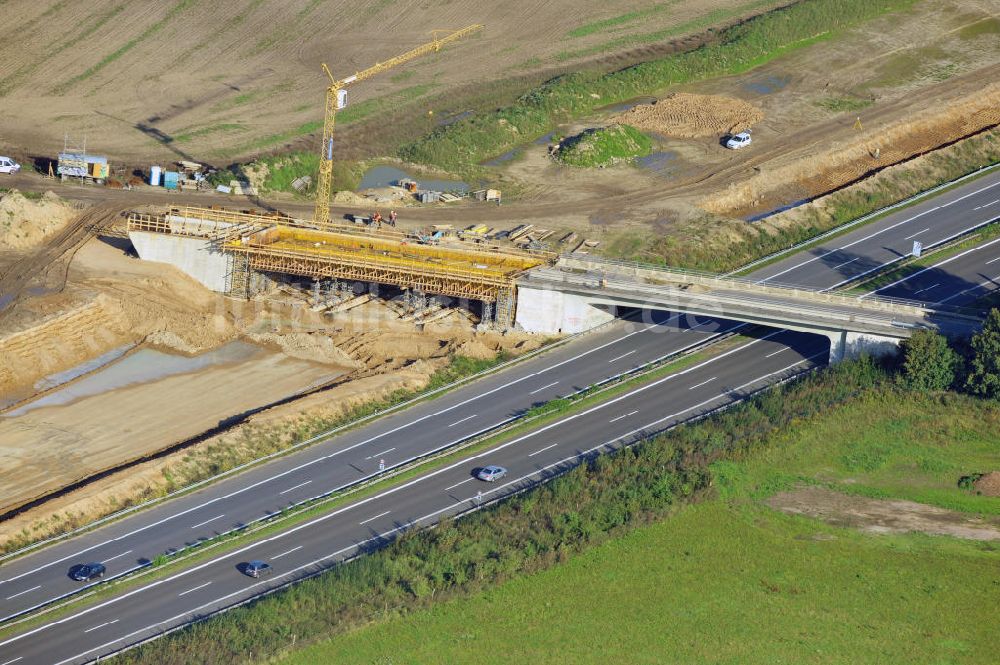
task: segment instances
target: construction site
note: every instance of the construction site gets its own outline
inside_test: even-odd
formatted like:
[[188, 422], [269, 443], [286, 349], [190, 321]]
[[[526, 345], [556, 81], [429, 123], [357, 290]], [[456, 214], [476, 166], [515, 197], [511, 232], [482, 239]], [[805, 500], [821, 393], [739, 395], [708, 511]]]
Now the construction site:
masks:
[[527, 269], [556, 261], [553, 253], [478, 242], [473, 245], [438, 230], [433, 238], [402, 232], [363, 229], [330, 223], [318, 228], [308, 222], [289, 219], [275, 225], [273, 217], [229, 211], [193, 208], [172, 209], [161, 215], [129, 213], [126, 233], [142, 258], [177, 265], [208, 288], [235, 298], [249, 299], [268, 290], [288, 276], [312, 279], [316, 302], [311, 306], [314, 311], [344, 312], [369, 301], [381, 286], [398, 288], [409, 318], [427, 324], [447, 315], [444, 302], [460, 301], [465, 308], [476, 307], [482, 327], [503, 330], [512, 327], [515, 307], [515, 279]]
[[[113, 22], [92, 21], [95, 34], [139, 45], [106, 63], [98, 58], [65, 81], [53, 72], [75, 71], [62, 50], [36, 66], [7, 51], [0, 95], [16, 103], [0, 147], [23, 167], [20, 173], [0, 175], [0, 435], [0, 543], [15, 540], [26, 529], [59, 531], [52, 514], [84, 519], [165, 491], [217, 463], [226, 468], [288, 445], [310, 426], [424, 386], [458, 358], [487, 362], [533, 350], [549, 340], [611, 319], [610, 308], [581, 307], [566, 315], [547, 299], [519, 304], [519, 284], [593, 256], [670, 265], [678, 258], [715, 258], [757, 234], [790, 234], [833, 216], [826, 196], [842, 190], [865, 197], [895, 179], [943, 177], [950, 160], [990, 160], [996, 151], [1000, 59], [991, 4], [977, 0], [945, 0], [920, 12], [879, 19], [745, 71], [649, 90], [644, 97], [606, 100], [582, 86], [577, 96], [596, 106], [586, 113], [557, 112], [558, 122], [540, 133], [486, 115], [558, 77], [591, 67], [601, 73], [715, 43], [711, 25], [733, 25], [786, 4], [707, 1], [642, 14], [663, 38], [624, 39], [640, 18], [608, 24], [604, 4], [555, 3], [531, 11], [501, 7], [485, 18], [475, 2], [452, 5], [445, 23], [469, 27], [441, 32], [436, 24], [401, 30], [398, 40], [332, 40], [311, 4], [302, 27], [291, 9], [249, 10], [232, 53], [220, 54], [210, 35], [190, 44], [186, 63], [204, 68], [196, 83], [172, 68], [138, 81], [134, 100], [121, 102], [110, 84], [140, 57], [153, 61], [212, 20], [203, 6], [162, 16], [163, 32], [120, 35]], [[473, 121], [499, 126], [517, 142], [453, 173], [434, 163], [407, 163], [395, 147]], [[550, 158], [558, 138], [617, 123], [635, 125], [653, 141], [650, 155], [606, 169], [568, 168]], [[396, 19], [381, 5], [371, 11], [337, 8], [357, 34], [373, 34]], [[83, 8], [64, 8], [50, 24], [32, 8], [23, 18], [41, 32], [92, 20]], [[337, 187], [346, 170], [365, 175], [380, 167], [401, 172], [387, 185]], [[753, 129], [753, 146], [738, 152], [723, 147], [727, 135]], [[276, 173], [303, 160], [315, 166], [279, 188]], [[282, 40], [296, 42], [296, 57], [269, 57]], [[67, 148], [67, 134], [87, 135], [86, 148]], [[601, 286], [600, 271], [579, 269], [573, 274]], [[242, 46], [274, 28], [276, 41]], [[910, 66], [929, 53], [934, 66]], [[703, 288], [691, 280], [678, 286], [693, 292]], [[99, 3], [111, 17], [121, 9]]]

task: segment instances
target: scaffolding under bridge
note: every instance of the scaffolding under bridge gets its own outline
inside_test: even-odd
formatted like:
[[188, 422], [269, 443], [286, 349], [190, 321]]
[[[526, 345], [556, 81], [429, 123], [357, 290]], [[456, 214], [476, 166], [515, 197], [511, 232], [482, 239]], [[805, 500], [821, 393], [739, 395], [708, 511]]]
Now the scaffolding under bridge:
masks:
[[516, 296], [515, 279], [528, 269], [555, 261], [555, 254], [491, 245], [464, 246], [457, 240], [432, 243], [416, 234], [409, 234], [390, 229], [379, 230], [342, 225], [321, 229], [309, 228], [310, 222], [254, 213], [189, 207], [172, 209], [163, 215], [134, 214], [129, 217], [129, 229], [204, 238], [229, 257], [228, 293], [236, 297], [249, 297], [251, 276], [258, 273], [275, 273], [313, 278], [376, 283], [421, 293], [483, 302], [484, 320], [492, 317], [498, 327], [507, 327], [513, 323]]

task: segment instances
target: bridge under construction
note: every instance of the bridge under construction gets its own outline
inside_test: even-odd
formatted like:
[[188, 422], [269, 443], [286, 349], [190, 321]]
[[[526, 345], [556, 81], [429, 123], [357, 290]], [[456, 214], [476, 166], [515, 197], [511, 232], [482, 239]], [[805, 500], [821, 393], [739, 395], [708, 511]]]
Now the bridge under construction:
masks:
[[833, 359], [896, 344], [917, 330], [928, 329], [965, 337], [981, 325], [981, 313], [871, 296], [864, 297], [777, 285], [574, 255], [558, 256], [552, 253], [384, 230], [326, 223], [321, 230], [314, 223], [281, 216], [200, 208], [173, 208], [162, 214], [130, 213], [127, 231], [141, 258], [172, 263], [213, 290], [244, 298], [252, 297], [260, 275], [285, 275], [389, 285], [417, 294], [436, 295], [483, 302], [481, 322], [503, 329], [516, 325], [527, 331], [548, 334], [581, 332], [614, 318], [619, 308], [671, 310], [701, 316], [800, 330], [829, 336]]
[[[556, 262], [556, 254], [491, 244], [467, 242], [449, 238], [434, 238], [388, 229], [374, 229], [343, 224], [324, 224], [322, 229], [314, 228], [312, 223], [283, 216], [204, 208], [172, 208], [163, 214], [129, 213], [128, 232], [142, 255], [158, 260], [151, 236], [169, 236], [173, 242], [169, 250], [178, 265], [211, 288], [235, 297], [250, 298], [255, 274], [278, 274], [324, 279], [357, 281], [392, 286], [425, 294], [484, 302], [484, 318], [502, 328], [512, 325], [515, 311], [515, 280], [528, 269]], [[141, 245], [151, 250], [143, 253]]]

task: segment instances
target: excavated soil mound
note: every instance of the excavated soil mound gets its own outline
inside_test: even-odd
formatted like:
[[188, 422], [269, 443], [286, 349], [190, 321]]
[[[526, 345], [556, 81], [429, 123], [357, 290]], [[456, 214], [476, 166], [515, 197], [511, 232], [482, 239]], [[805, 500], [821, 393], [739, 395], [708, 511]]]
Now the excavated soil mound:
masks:
[[764, 118], [762, 110], [746, 101], [723, 96], [676, 93], [649, 104], [637, 105], [613, 119], [644, 130], [681, 138], [694, 138], [743, 131]]
[[0, 249], [26, 249], [34, 246], [62, 227], [79, 212], [52, 192], [47, 192], [39, 199], [29, 199], [16, 190], [0, 195]]
[[973, 487], [976, 492], [985, 496], [1000, 497], [1000, 471], [995, 471], [984, 474], [973, 483]]

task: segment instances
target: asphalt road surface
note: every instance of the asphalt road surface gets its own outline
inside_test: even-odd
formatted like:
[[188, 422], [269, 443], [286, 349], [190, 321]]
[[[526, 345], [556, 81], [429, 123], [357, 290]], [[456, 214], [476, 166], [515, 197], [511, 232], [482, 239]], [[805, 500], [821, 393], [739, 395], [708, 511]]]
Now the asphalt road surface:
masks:
[[[922, 301], [937, 305], [965, 305], [994, 292], [1000, 287], [1000, 239], [994, 239], [963, 251], [949, 258], [944, 259], [906, 277], [876, 290], [875, 294]], [[1000, 210], [1000, 204], [994, 205]]]
[[[163, 580], [0, 643], [0, 665], [16, 663], [83, 662], [259, 592], [292, 576], [308, 573], [412, 525], [426, 525], [441, 516], [468, 508], [475, 499], [473, 469], [487, 462], [508, 466], [511, 480], [482, 488], [488, 500], [579, 460], [581, 453], [603, 451], [739, 397], [749, 390], [825, 362], [829, 344], [824, 337], [776, 331], [772, 336], [595, 408], [569, 422], [526, 435], [503, 448], [471, 458], [340, 510], [242, 551]], [[77, 563], [103, 560], [112, 576], [137, 568], [156, 555], [235, 528], [292, 504], [378, 474], [382, 458], [389, 469], [411, 458], [494, 427], [533, 406], [708, 339], [736, 324], [682, 319], [665, 314], [659, 321], [621, 322], [443, 396], [353, 430], [120, 521], [0, 565], [0, 616], [10, 617], [86, 586], [67, 579], [68, 568]], [[826, 288], [906, 255], [917, 237], [928, 246], [1000, 216], [1000, 173], [995, 172], [904, 210], [757, 272], [757, 279]], [[270, 559], [279, 568], [275, 576], [260, 583], [242, 575], [236, 565], [252, 558]], [[1000, 245], [991, 245], [970, 259], [969, 266], [990, 265]], [[944, 300], [960, 292], [968, 280], [963, 277], [933, 295]], [[962, 260], [942, 269], [969, 268]]]
[[[577, 414], [551, 424], [482, 453], [474, 454], [386, 491], [161, 580], [157, 580], [1, 643], [2, 663], [68, 663], [83, 662], [176, 625], [320, 569], [407, 529], [429, 525], [442, 517], [477, 507], [577, 463], [584, 457], [614, 449], [643, 436], [742, 397], [751, 392], [826, 362], [828, 344], [819, 336], [771, 330], [763, 336], [678, 373], [653, 381]], [[508, 476], [493, 484], [476, 480], [474, 471], [487, 464], [498, 464], [510, 470]], [[246, 561], [264, 558], [276, 572], [260, 581], [242, 574]], [[556, 375], [536, 377], [525, 389], [544, 384]]]
[[823, 289], [832, 289], [911, 255], [914, 241], [920, 241], [924, 247], [929, 247], [1000, 218], [1000, 168], [982, 177], [971, 180], [959, 186], [888, 215], [874, 223], [862, 225], [857, 229], [756, 271], [752, 276], [762, 283], [786, 284]]
[[739, 324], [659, 314], [645, 321], [622, 322], [467, 385], [445, 395], [337, 435], [297, 453], [232, 476], [195, 493], [172, 500], [85, 534], [0, 565], [0, 620], [5, 620], [77, 592], [86, 586], [67, 577], [70, 566], [93, 561], [103, 562], [108, 568], [106, 579], [141, 568], [161, 553], [174, 551], [267, 517], [292, 505], [378, 475], [381, 460], [387, 470], [509, 422], [533, 406], [568, 394], [686, 348], [697, 345]]

